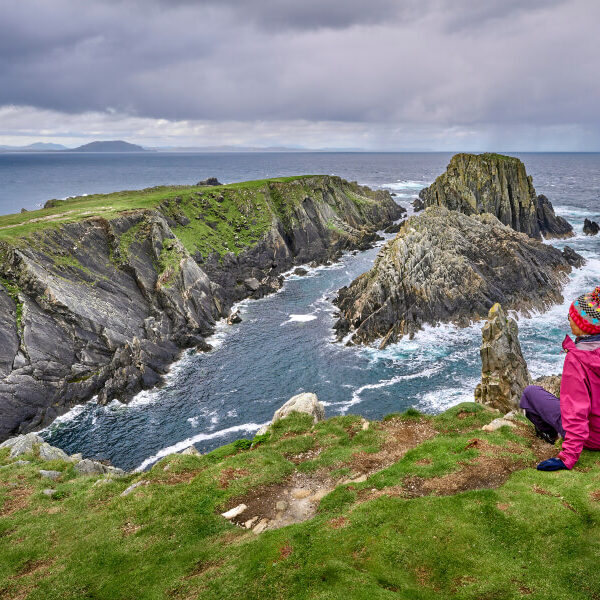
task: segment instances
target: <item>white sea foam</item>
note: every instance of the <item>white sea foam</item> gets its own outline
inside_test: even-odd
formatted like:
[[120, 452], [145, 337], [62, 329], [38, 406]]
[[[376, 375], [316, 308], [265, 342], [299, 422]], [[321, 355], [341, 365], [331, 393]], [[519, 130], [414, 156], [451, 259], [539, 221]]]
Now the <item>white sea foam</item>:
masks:
[[199, 416], [194, 416], [187, 419], [186, 419], [194, 429], [195, 428], [199, 425]]
[[296, 322], [300, 323], [309, 322], [317, 319], [317, 316], [313, 314], [291, 314], [288, 319], [288, 320], [280, 324], [282, 326], [287, 324]]
[[418, 181], [414, 180], [398, 180], [395, 182], [389, 183], [385, 183], [382, 187], [395, 191], [410, 190], [415, 190], [419, 191], [424, 188], [429, 186], [431, 182], [423, 180]]
[[446, 387], [428, 391], [421, 396], [415, 407], [419, 410], [432, 413], [438, 413], [443, 411], [462, 402], [470, 402], [474, 401], [474, 390], [479, 380], [474, 378], [461, 382], [461, 387], [454, 388]]
[[402, 375], [398, 375], [386, 380], [382, 380], [376, 383], [368, 384], [361, 386], [353, 391], [351, 400], [342, 402], [334, 402], [328, 403], [324, 402], [325, 405], [339, 407], [340, 414], [346, 414], [351, 407], [363, 402], [361, 395], [364, 391], [378, 389], [391, 386], [404, 381], [422, 378], [429, 378], [442, 369], [443, 365], [439, 364], [416, 373]]
[[177, 453], [196, 443], [203, 441], [226, 436], [232, 433], [241, 432], [254, 432], [260, 428], [263, 424], [248, 423], [231, 427], [211, 433], [201, 433], [181, 441], [171, 446], [166, 447], [144, 460], [134, 471], [139, 473], [162, 458], [171, 454]]

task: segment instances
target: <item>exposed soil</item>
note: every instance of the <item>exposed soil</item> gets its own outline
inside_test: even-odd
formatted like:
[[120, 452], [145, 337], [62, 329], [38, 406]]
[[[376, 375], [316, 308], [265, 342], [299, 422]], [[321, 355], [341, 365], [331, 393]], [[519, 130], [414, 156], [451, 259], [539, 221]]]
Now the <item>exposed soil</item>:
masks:
[[[276, 529], [287, 525], [304, 521], [314, 516], [321, 499], [338, 485], [363, 482], [370, 475], [389, 466], [401, 458], [407, 451], [437, 434], [427, 420], [408, 421], [398, 418], [371, 425], [383, 430], [386, 437], [380, 452], [370, 454], [362, 452], [353, 454], [350, 462], [344, 465], [352, 470], [352, 476], [335, 480], [327, 470], [321, 470], [311, 474], [296, 473], [282, 482], [258, 488], [241, 497], [231, 501], [227, 506], [227, 511], [243, 503], [248, 508], [230, 521], [258, 533], [268, 529]], [[312, 450], [289, 458], [296, 464], [314, 457], [320, 453], [321, 449]], [[235, 470], [229, 468], [220, 479], [228, 480]]]
[[0, 516], [4, 517], [12, 514], [24, 508], [28, 505], [28, 500], [34, 490], [27, 488], [15, 487], [8, 490], [4, 503], [0, 509]]
[[[352, 472], [348, 478], [334, 479], [329, 470], [323, 469], [312, 474], [295, 473], [282, 482], [254, 489], [244, 496], [233, 499], [227, 506], [227, 510], [243, 505], [247, 506], [231, 522], [257, 533], [270, 529], [275, 529], [312, 518], [316, 513], [320, 500], [339, 485], [364, 482], [369, 476], [393, 464], [402, 458], [406, 452], [436, 435], [436, 431], [427, 420], [410, 420], [395, 418], [383, 422], [369, 424], [383, 432], [385, 441], [377, 453], [358, 452], [353, 454], [350, 461], [344, 465]], [[461, 463], [458, 470], [440, 477], [426, 478], [415, 476], [406, 477], [401, 484], [378, 490], [359, 490], [359, 501], [367, 501], [384, 495], [415, 498], [427, 495], [450, 495], [469, 490], [496, 488], [504, 484], [513, 472], [534, 466], [538, 462], [556, 455], [556, 447], [545, 442], [536, 437], [531, 427], [521, 422], [516, 422], [516, 429], [527, 441], [535, 456], [534, 461], [518, 455], [525, 455], [525, 449], [517, 443], [510, 443], [503, 447], [494, 446], [484, 439], [485, 433], [479, 433], [465, 445], [465, 449], [476, 448], [480, 454], [472, 461]], [[322, 451], [319, 447], [288, 458], [296, 464], [314, 458]], [[221, 487], [227, 487], [230, 481], [243, 474], [234, 469], [223, 471], [220, 482]], [[341, 517], [328, 523], [331, 528], [346, 527], [347, 521]], [[422, 459], [418, 464], [431, 464], [431, 459]], [[507, 510], [509, 505], [501, 505], [500, 510]], [[600, 489], [597, 494], [600, 502]]]

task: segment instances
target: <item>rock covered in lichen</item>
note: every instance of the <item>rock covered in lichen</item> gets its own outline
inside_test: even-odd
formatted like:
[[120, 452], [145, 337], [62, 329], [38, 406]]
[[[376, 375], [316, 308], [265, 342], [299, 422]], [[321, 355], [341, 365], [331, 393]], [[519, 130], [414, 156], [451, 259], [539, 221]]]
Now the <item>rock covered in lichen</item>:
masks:
[[381, 347], [399, 339], [402, 335], [414, 333], [426, 323], [454, 322], [465, 326], [473, 319], [485, 317], [493, 303], [500, 302], [508, 308], [524, 310], [543, 310], [554, 303], [562, 302], [561, 288], [567, 280], [571, 266], [564, 253], [501, 224], [494, 216], [487, 214], [470, 216], [441, 207], [429, 207], [422, 214], [408, 219], [395, 238], [382, 248], [372, 269], [339, 291], [335, 304], [340, 308], [340, 317], [335, 326], [340, 340], [351, 332], [353, 343], [367, 343], [382, 337]]
[[482, 366], [482, 379], [475, 391], [475, 401], [503, 412], [507, 412], [519, 408], [519, 402], [524, 388], [532, 382], [519, 342], [517, 321], [506, 315], [500, 304], [496, 303], [490, 309], [487, 320], [482, 330], [482, 343], [480, 351]]
[[435, 180], [432, 185], [420, 191], [420, 198], [424, 201], [426, 206], [443, 206], [469, 215], [485, 213], [492, 213], [503, 223], [518, 231], [526, 233], [531, 237], [540, 238], [542, 233], [545, 237], [563, 238], [572, 236], [572, 226], [563, 218], [555, 215], [552, 205], [544, 195], [537, 196], [531, 177], [527, 175], [524, 164], [518, 158], [495, 154], [485, 154], [477, 155], [461, 153], [454, 156], [451, 160], [446, 171]]

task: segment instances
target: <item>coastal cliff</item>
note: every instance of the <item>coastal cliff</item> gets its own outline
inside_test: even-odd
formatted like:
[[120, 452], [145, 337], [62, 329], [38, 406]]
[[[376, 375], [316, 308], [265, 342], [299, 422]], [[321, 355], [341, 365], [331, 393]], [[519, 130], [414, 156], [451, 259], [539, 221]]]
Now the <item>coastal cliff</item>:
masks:
[[340, 316], [334, 327], [340, 340], [351, 334], [351, 343], [368, 343], [381, 338], [380, 346], [384, 347], [406, 334], [413, 334], [426, 323], [433, 325], [443, 322], [453, 322], [465, 326], [473, 319], [485, 317], [493, 304], [498, 301], [507, 309], [542, 310], [562, 300], [561, 290], [572, 267], [582, 265], [584, 260], [567, 246], [563, 252], [504, 225], [495, 217], [487, 213], [471, 216], [436, 205], [405, 221], [395, 239], [387, 243], [380, 251], [372, 269], [354, 280], [350, 285], [339, 290], [335, 303], [340, 308]]
[[567, 238], [573, 235], [572, 226], [563, 218], [555, 215], [552, 205], [546, 196], [536, 194], [531, 176], [527, 175], [524, 164], [518, 158], [502, 155], [489, 153], [478, 155], [461, 153], [453, 156], [445, 172], [437, 178], [431, 186], [422, 190], [419, 196], [427, 206], [441, 206], [470, 215], [485, 213], [490, 213], [497, 217], [502, 223], [535, 238]]
[[51, 422], [57, 415], [97, 394], [101, 403], [116, 397], [124, 401], [140, 390], [156, 385], [183, 347], [209, 348], [203, 338], [211, 334], [217, 319], [227, 316], [232, 303], [247, 296], [259, 297], [282, 286], [281, 273], [296, 264], [312, 261], [324, 262], [336, 258], [342, 250], [368, 247], [376, 237], [375, 231], [400, 218], [402, 210], [385, 191], [374, 191], [332, 176], [306, 176], [210, 187], [201, 186], [160, 188], [49, 202], [44, 210], [0, 217], [0, 404], [0, 441], [17, 432], [29, 431]]

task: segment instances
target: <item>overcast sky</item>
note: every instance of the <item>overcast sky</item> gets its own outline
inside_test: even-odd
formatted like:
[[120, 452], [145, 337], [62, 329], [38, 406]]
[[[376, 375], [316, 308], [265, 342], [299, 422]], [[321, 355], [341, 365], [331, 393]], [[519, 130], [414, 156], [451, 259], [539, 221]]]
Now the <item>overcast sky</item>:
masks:
[[372, 150], [600, 150], [600, 43], [599, 38], [600, 0], [0, 0], [0, 144], [24, 145], [36, 141], [51, 141], [73, 146], [97, 139], [121, 139], [149, 146], [245, 145], [362, 148]]

